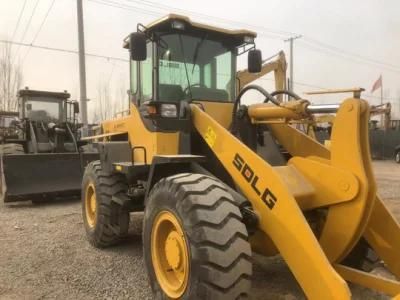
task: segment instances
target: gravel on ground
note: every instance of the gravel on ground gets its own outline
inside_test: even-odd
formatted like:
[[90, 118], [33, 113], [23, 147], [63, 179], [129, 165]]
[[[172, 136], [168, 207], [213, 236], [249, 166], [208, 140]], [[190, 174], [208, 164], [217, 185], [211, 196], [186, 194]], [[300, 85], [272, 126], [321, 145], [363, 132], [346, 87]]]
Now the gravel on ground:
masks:
[[[80, 200], [71, 199], [67, 201], [38, 204], [27, 202], [8, 205], [0, 204], [0, 299], [151, 299], [152, 297], [143, 261], [141, 235], [142, 214], [131, 214], [130, 234], [126, 242], [118, 246], [103, 250], [94, 249], [86, 240], [82, 221]], [[266, 258], [254, 255], [254, 270], [252, 294], [254, 299], [305, 299], [301, 289], [281, 258]], [[380, 194], [396, 216], [400, 218], [400, 166], [390, 161], [375, 161], [374, 166]], [[367, 289], [351, 285], [354, 299], [388, 299], [387, 297]]]

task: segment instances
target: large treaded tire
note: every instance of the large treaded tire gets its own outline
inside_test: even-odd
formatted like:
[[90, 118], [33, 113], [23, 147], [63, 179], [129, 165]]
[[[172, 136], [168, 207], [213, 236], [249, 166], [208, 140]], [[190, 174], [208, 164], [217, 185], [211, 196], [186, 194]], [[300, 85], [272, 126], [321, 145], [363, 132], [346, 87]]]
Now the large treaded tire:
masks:
[[18, 144], [8, 143], [10, 144], [6, 144], [0, 145], [0, 154], [4, 155], [19, 154], [25, 154], [24, 149], [22, 145]]
[[347, 257], [344, 259], [343, 264], [347, 266], [361, 270], [365, 272], [369, 272], [376, 268], [379, 265], [380, 261], [379, 257], [376, 254], [365, 239], [362, 237]]
[[400, 164], [400, 150], [398, 150], [395, 154], [395, 161], [396, 163]]
[[[129, 226], [129, 212], [112, 200], [112, 196], [121, 197], [126, 197], [126, 193], [128, 189], [124, 176], [119, 174], [110, 174], [102, 170], [100, 161], [93, 161], [86, 166], [82, 182], [82, 211], [83, 221], [87, 237], [90, 243], [97, 248], [104, 248], [115, 244], [119, 242], [127, 235]], [[88, 184], [93, 184], [95, 188], [97, 209], [96, 212], [96, 223], [91, 227], [88, 222], [86, 214], [85, 199]]]
[[246, 228], [242, 221], [242, 216], [237, 203], [229, 192], [226, 186], [216, 179], [205, 175], [188, 173], [173, 176], [162, 179], [153, 187], [146, 201], [144, 221], [143, 245], [145, 262], [152, 290], [156, 299], [168, 299], [157, 280], [153, 265], [151, 251], [151, 239], [153, 222], [158, 214], [163, 211], [172, 212], [182, 225], [189, 254], [189, 270], [188, 283], [185, 291], [180, 299], [214, 299], [212, 300], [247, 298], [251, 285], [252, 266], [251, 259], [251, 251]]

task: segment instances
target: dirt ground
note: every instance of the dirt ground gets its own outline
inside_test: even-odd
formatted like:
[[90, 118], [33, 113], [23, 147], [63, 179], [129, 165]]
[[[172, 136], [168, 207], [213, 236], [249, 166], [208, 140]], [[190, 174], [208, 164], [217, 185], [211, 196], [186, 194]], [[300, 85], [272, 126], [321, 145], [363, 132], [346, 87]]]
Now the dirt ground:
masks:
[[[10, 205], [0, 205], [0, 299], [151, 299], [151, 294], [142, 257], [141, 228], [142, 215], [132, 214], [129, 241], [119, 246], [105, 250], [98, 250], [90, 246], [86, 240], [81, 217], [81, 208], [79, 200], [71, 200], [57, 203], [34, 205], [29, 202]], [[304, 299], [302, 292], [288, 269], [280, 259], [267, 259], [256, 255], [254, 266], [253, 291], [254, 299]], [[380, 194], [390, 206], [396, 215], [400, 218], [400, 166], [390, 161], [376, 161], [374, 167]], [[388, 299], [372, 291], [351, 285], [354, 299]]]

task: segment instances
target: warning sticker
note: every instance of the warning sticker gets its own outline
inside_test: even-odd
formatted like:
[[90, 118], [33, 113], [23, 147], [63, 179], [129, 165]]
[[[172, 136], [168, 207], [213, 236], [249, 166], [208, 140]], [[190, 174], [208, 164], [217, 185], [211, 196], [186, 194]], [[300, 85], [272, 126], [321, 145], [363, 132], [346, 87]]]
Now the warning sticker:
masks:
[[208, 126], [207, 130], [205, 134], [205, 139], [208, 145], [209, 145], [212, 149], [214, 145], [216, 140], [217, 136], [215, 132], [212, 127]]

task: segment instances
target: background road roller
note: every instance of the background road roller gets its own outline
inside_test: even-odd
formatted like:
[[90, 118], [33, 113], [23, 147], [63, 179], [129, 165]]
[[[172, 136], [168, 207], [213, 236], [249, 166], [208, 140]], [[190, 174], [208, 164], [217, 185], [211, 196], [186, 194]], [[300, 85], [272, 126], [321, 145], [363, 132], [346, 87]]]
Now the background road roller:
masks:
[[19, 111], [18, 117], [13, 120], [12, 127], [14, 134], [5, 135], [0, 146], [0, 198], [5, 202], [9, 202], [25, 200], [41, 200], [66, 195], [79, 194], [83, 170], [82, 166], [86, 165], [88, 161], [99, 158], [96, 153], [82, 153], [85, 142], [79, 140], [79, 125], [76, 116], [80, 109], [77, 102], [69, 100], [70, 94], [66, 92], [56, 92], [33, 90], [27, 88], [19, 91], [18, 96], [19, 101], [18, 105]]
[[[369, 259], [372, 251], [396, 277], [400, 277], [400, 264], [398, 258], [400, 247], [399, 225], [376, 193], [376, 186], [371, 165], [368, 140], [369, 104], [362, 99], [348, 98], [339, 105], [313, 105], [284, 88], [284, 81], [277, 91], [269, 93], [261, 87], [253, 84], [242, 86], [236, 72], [237, 58], [246, 52], [248, 56], [248, 70], [244, 74], [257, 74], [263, 70], [261, 52], [255, 49], [255, 33], [245, 30], [227, 30], [196, 23], [184, 16], [170, 15], [146, 26], [142, 25], [123, 42], [130, 54], [130, 115], [102, 123], [102, 134], [92, 137], [96, 141], [100, 159], [86, 166], [82, 184], [82, 212], [88, 240], [96, 247], [103, 248], [120, 242], [127, 235], [130, 212], [144, 211], [143, 245], [145, 262], [151, 287], [156, 299], [233, 299], [249, 296], [252, 272], [252, 252], [267, 256], [282, 255], [308, 299], [350, 299], [351, 295], [346, 280], [395, 296], [400, 293], [399, 282], [378, 277], [364, 271], [362, 263]], [[329, 148], [323, 145], [298, 128], [296, 124], [309, 122], [315, 114], [336, 112]], [[249, 91], [260, 92], [264, 99], [261, 103], [245, 105], [242, 98]], [[283, 95], [289, 95], [292, 101], [281, 101]]]

